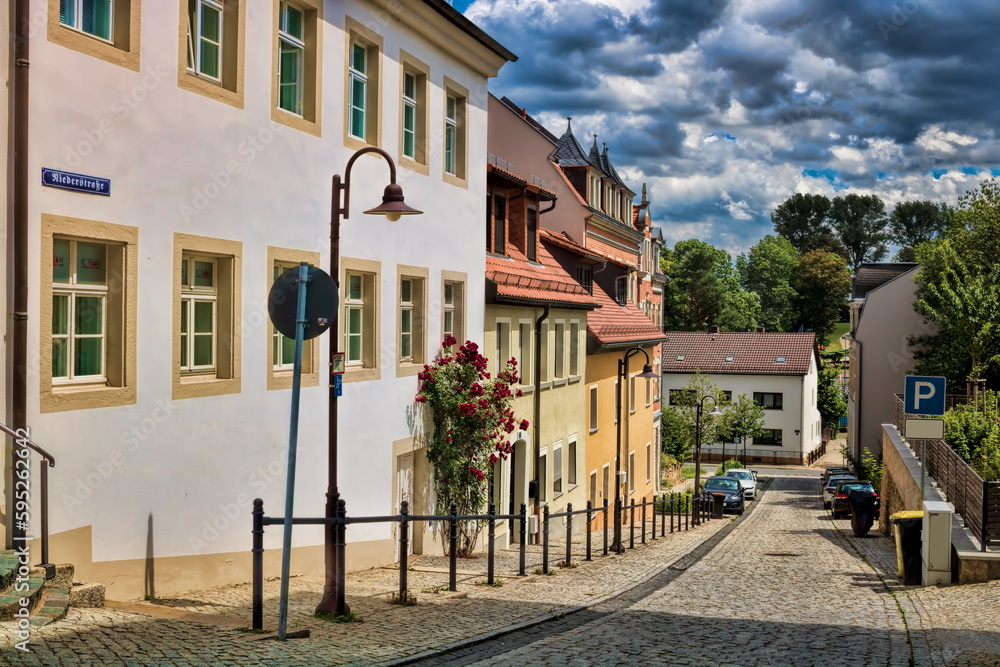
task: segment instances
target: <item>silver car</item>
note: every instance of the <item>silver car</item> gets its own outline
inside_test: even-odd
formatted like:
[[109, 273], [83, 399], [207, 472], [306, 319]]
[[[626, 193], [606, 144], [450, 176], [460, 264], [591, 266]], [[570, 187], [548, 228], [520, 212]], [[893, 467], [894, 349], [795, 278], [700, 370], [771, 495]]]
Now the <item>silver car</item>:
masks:
[[836, 486], [839, 481], [856, 480], [857, 478], [853, 475], [831, 475], [825, 484], [822, 491], [823, 509], [830, 509], [831, 507]]
[[747, 469], [733, 468], [726, 471], [725, 476], [732, 477], [738, 479], [743, 490], [745, 499], [754, 500], [756, 496], [756, 478], [752, 471]]

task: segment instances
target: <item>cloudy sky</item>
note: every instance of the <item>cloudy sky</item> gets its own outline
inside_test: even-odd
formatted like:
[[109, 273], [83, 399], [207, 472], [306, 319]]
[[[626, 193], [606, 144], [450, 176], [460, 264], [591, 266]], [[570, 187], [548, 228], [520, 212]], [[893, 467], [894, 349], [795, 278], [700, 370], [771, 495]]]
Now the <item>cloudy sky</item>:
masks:
[[774, 230], [769, 217], [774, 207], [796, 192], [836, 195], [850, 192], [879, 194], [890, 208], [901, 200], [924, 199], [954, 203], [958, 196], [989, 176], [1000, 176], [1000, 68], [1000, 7], [995, 0], [473, 0], [455, 0], [454, 5], [520, 57], [518, 62], [506, 65], [490, 87], [496, 95], [510, 97], [559, 136], [571, 115], [576, 136], [586, 149], [597, 134], [623, 178], [637, 190], [647, 181], [655, 219], [669, 242], [698, 237], [736, 254]]

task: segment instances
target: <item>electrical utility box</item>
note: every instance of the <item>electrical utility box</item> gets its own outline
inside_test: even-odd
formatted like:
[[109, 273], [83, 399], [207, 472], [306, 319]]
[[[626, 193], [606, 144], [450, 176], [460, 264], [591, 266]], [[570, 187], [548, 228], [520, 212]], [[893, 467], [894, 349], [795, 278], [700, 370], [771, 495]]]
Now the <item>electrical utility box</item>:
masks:
[[951, 529], [953, 512], [948, 503], [940, 501], [925, 501], [923, 505], [924, 511], [922, 529], [922, 543], [921, 547], [922, 567], [922, 584], [926, 586], [942, 584], [947, 584], [951, 582]]

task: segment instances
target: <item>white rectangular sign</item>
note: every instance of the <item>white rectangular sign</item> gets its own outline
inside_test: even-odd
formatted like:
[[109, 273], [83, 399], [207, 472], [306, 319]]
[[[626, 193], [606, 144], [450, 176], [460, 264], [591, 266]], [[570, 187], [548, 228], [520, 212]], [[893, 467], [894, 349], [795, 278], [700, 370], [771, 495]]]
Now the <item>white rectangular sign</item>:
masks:
[[944, 440], [944, 419], [905, 419], [904, 436], [908, 439], [929, 439]]

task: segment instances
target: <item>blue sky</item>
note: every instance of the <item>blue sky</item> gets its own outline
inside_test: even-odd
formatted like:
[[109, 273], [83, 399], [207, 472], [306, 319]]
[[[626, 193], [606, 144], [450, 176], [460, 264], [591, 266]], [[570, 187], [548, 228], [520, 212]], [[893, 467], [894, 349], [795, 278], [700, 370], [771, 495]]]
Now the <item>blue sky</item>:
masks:
[[769, 213], [795, 192], [835, 195], [851, 192], [880, 195], [890, 209], [899, 201], [922, 199], [954, 203], [961, 194], [1000, 171], [1000, 85], [997, 64], [1000, 60], [1000, 13], [995, 0], [468, 0], [455, 0], [455, 6], [520, 57], [518, 62], [506, 64], [490, 90], [513, 100], [558, 135], [571, 115], [577, 138], [587, 147], [596, 132], [619, 172], [636, 191], [647, 182], [655, 220], [669, 242], [697, 237], [737, 254], [773, 230]]

